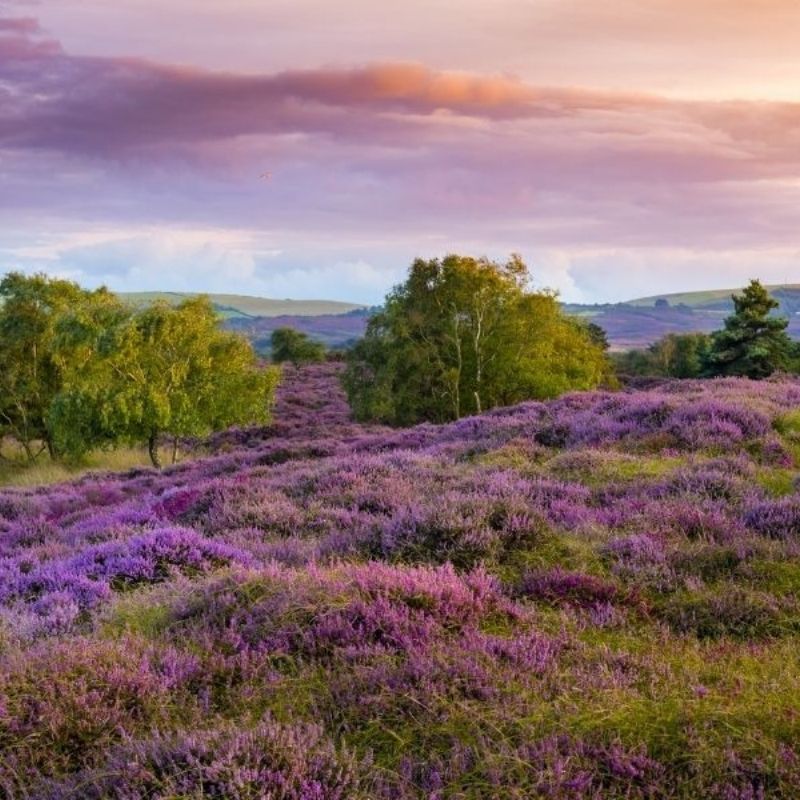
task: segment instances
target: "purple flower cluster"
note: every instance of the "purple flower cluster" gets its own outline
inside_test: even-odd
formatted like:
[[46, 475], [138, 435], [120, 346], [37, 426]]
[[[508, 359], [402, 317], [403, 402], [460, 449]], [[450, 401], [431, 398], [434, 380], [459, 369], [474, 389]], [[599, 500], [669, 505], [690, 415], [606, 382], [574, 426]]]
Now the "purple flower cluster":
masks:
[[[0, 795], [12, 797], [365, 798], [524, 797], [791, 797], [800, 794], [800, 771], [792, 747], [794, 710], [773, 698], [794, 696], [793, 669], [768, 661], [788, 658], [800, 628], [800, 490], [792, 474], [798, 454], [789, 421], [800, 402], [800, 380], [666, 382], [642, 391], [575, 393], [547, 403], [527, 403], [442, 426], [422, 425], [406, 430], [356, 425], [350, 417], [333, 363], [285, 369], [273, 426], [221, 433], [196, 446], [201, 457], [164, 469], [91, 476], [57, 487], [0, 490], [0, 748]], [[744, 724], [746, 687], [715, 665], [764, 662], [764, 683], [776, 712]], [[724, 703], [725, 735], [719, 735], [714, 702]]]

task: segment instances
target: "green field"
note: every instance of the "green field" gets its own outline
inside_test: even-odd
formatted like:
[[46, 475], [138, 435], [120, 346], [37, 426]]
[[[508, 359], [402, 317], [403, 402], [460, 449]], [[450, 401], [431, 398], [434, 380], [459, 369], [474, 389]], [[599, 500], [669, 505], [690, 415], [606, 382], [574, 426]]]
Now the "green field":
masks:
[[[364, 307], [360, 304], [323, 300], [304, 300], [276, 299], [230, 294], [210, 294], [208, 296], [218, 311], [227, 318], [244, 317], [273, 317], [286, 315], [307, 316], [315, 316], [331, 314], [342, 314]], [[155, 292], [144, 292], [118, 293], [123, 300], [136, 306], [141, 306], [160, 300], [176, 304], [197, 294], [171, 292]]]
[[[733, 293], [740, 291], [740, 288], [730, 288], [691, 292], [687, 292], [656, 295], [627, 301], [627, 305], [640, 306], [653, 306], [658, 299], [665, 299], [672, 305], [685, 305], [691, 307], [702, 307], [715, 304], [721, 301], [728, 301]], [[800, 284], [767, 285], [769, 292], [781, 291], [800, 294]]]

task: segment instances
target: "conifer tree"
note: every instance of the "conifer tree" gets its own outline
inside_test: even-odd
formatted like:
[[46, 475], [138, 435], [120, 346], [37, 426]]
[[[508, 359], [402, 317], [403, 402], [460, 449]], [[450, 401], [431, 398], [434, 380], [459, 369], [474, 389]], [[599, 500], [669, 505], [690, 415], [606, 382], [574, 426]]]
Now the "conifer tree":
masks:
[[775, 372], [789, 368], [793, 351], [793, 344], [786, 332], [788, 319], [771, 314], [779, 305], [758, 280], [752, 280], [740, 295], [733, 295], [734, 313], [725, 320], [724, 328], [713, 335], [711, 347], [706, 359], [706, 374], [713, 376], [744, 376], [756, 379], [763, 379]]

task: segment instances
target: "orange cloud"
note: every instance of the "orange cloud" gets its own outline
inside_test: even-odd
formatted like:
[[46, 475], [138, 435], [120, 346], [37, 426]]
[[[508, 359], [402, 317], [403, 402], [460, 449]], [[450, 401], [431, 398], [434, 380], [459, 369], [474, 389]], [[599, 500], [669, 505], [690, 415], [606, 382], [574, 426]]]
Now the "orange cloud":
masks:
[[[723, 102], [689, 101], [644, 94], [538, 86], [514, 77], [439, 70], [419, 64], [387, 63], [249, 74], [166, 65], [148, 60], [73, 56], [43, 39], [34, 25], [9, 23], [0, 37], [0, 145], [4, 157], [6, 206], [80, 206], [102, 216], [106, 207], [123, 208], [130, 217], [184, 216], [206, 219], [227, 215], [229, 224], [264, 224], [264, 203], [268, 203], [270, 224], [313, 225], [316, 212], [321, 226], [407, 226], [433, 234], [441, 225], [503, 238], [525, 235], [550, 244], [565, 238], [585, 246], [676, 244], [792, 244], [800, 227], [800, 104], [779, 102]], [[274, 180], [265, 196], [263, 185], [237, 182], [266, 169], [291, 172], [291, 181]], [[205, 194], [199, 187], [222, 176], [226, 182]], [[134, 190], [152, 180], [140, 198]], [[169, 180], [179, 170], [183, 180]]]

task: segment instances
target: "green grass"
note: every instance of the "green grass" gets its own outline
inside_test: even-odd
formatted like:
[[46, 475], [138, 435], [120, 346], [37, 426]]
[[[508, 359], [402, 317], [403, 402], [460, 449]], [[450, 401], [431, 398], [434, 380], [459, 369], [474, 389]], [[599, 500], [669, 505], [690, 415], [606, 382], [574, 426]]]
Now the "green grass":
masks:
[[800, 408], [786, 413], [776, 418], [773, 424], [774, 428], [783, 436], [791, 440], [800, 440]]
[[680, 457], [656, 457], [619, 452], [611, 450], [582, 451], [592, 455], [585, 463], [576, 462], [574, 453], [566, 451], [557, 455], [544, 464], [544, 470], [549, 474], [564, 480], [578, 481], [592, 487], [598, 487], [614, 482], [628, 482], [643, 479], [656, 479], [664, 476], [684, 465], [687, 459]]
[[[742, 286], [738, 288], [722, 289], [666, 294], [633, 299], [627, 302], [628, 305], [639, 306], [653, 306], [657, 299], [665, 299], [672, 305], [684, 304], [693, 307], [699, 307], [722, 300], [728, 300], [732, 294], [741, 291]], [[800, 292], [800, 284], [780, 284], [765, 286], [770, 292], [779, 289], [791, 290]]]
[[781, 468], [761, 468], [756, 475], [756, 481], [771, 497], [783, 497], [793, 493], [795, 490], [794, 485], [797, 474], [796, 470]]
[[[337, 301], [276, 299], [229, 294], [207, 294], [216, 309], [226, 318], [237, 317], [272, 317], [285, 315], [314, 316], [330, 314], [341, 314], [365, 307], [358, 304]], [[198, 294], [170, 292], [134, 292], [130, 293], [119, 293], [119, 297], [134, 306], [139, 307], [145, 306], [159, 300], [175, 305]]]
[[[40, 455], [34, 464], [30, 464], [17, 452], [10, 452], [7, 445], [4, 450], [4, 460], [0, 461], [0, 486], [29, 487], [59, 483], [75, 479], [92, 472], [123, 472], [135, 468], [152, 466], [146, 448], [125, 447], [109, 451], [97, 451], [92, 453], [79, 463], [73, 464], [54, 462], [45, 454]], [[163, 447], [160, 451], [162, 464], [170, 464], [172, 453], [171, 448]]]
[[757, 559], [748, 566], [748, 578], [759, 588], [778, 596], [800, 597], [800, 563], [783, 560]]

